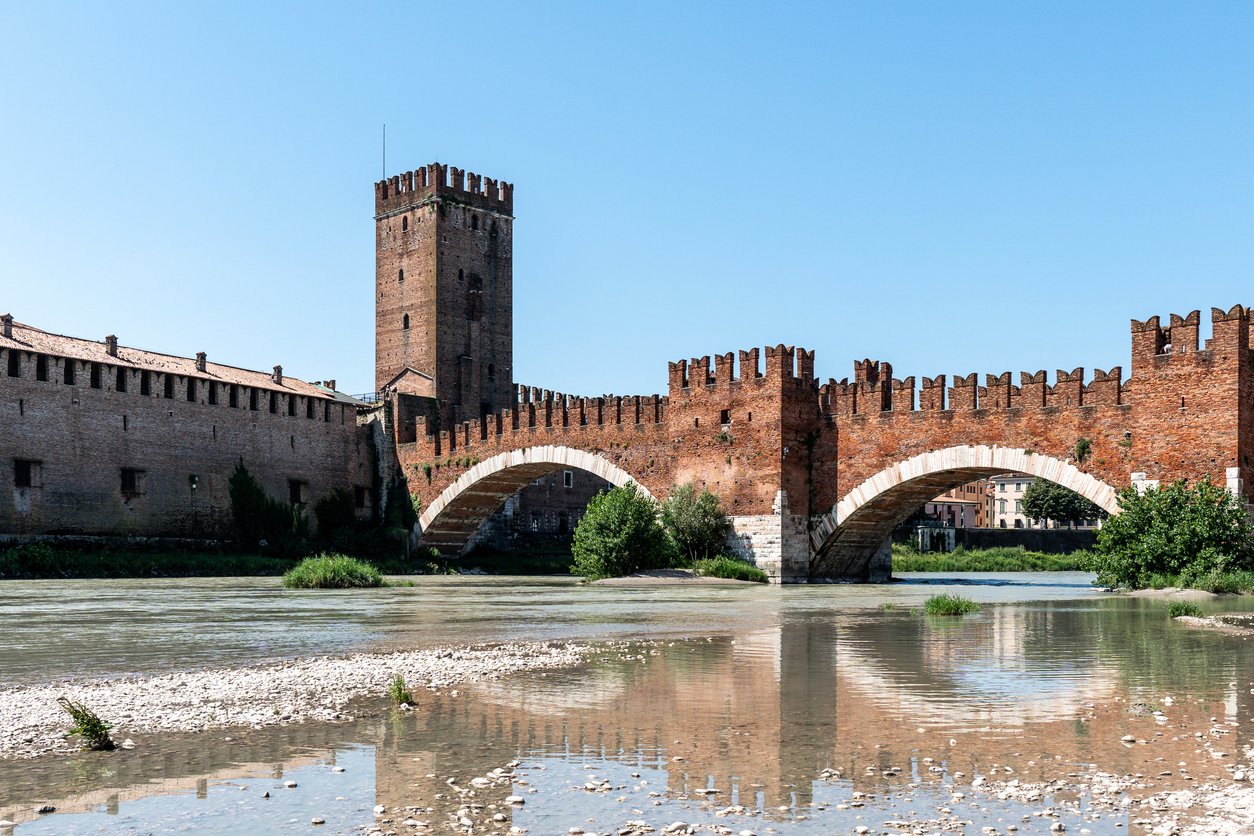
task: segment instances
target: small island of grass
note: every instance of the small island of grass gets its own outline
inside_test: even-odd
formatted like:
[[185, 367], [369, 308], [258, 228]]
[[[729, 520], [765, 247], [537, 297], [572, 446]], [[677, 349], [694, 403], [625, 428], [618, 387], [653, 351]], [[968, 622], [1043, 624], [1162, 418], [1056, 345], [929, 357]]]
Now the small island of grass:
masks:
[[948, 594], [931, 596], [924, 604], [924, 611], [930, 615], [962, 615], [976, 612], [980, 610], [980, 605], [973, 601], [959, 596]]
[[764, 583], [768, 583], [768, 576], [764, 571], [743, 560], [723, 555], [717, 557], [699, 560], [693, 564], [693, 570], [699, 576]]
[[336, 589], [381, 587], [386, 585], [382, 574], [371, 564], [341, 554], [321, 554], [304, 559], [283, 576], [283, 586], [293, 589]]

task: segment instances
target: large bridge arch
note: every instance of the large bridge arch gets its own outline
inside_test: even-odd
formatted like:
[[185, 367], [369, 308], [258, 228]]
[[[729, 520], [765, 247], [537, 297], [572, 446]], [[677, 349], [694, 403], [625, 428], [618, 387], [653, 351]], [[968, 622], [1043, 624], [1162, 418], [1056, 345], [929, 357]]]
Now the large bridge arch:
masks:
[[418, 521], [423, 545], [436, 548], [446, 556], [456, 556], [465, 549], [480, 526], [511, 496], [535, 480], [560, 470], [577, 469], [592, 473], [618, 487], [634, 481], [645, 495], [652, 494], [629, 473], [600, 455], [572, 447], [546, 445], [529, 447], [498, 454], [478, 463], [462, 474], [422, 511]]
[[895, 528], [915, 510], [942, 493], [981, 477], [1010, 472], [1019, 472], [1042, 478], [1077, 492], [1111, 514], [1119, 512], [1116, 489], [1064, 460], [1018, 448], [963, 445], [926, 452], [886, 468], [849, 491], [811, 531], [811, 578], [856, 578], [866, 575], [871, 561]]

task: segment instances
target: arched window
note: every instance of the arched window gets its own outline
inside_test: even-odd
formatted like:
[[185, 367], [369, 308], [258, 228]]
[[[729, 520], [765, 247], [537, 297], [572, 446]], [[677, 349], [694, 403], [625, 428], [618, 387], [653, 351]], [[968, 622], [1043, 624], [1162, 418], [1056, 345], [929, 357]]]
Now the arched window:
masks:
[[410, 326], [410, 318], [408, 314], [404, 314], [402, 321], [402, 330], [409, 330]]
[[472, 214], [472, 230], [478, 230], [479, 226], [479, 220], [477, 214]]
[[490, 380], [495, 380], [495, 368], [493, 363], [489, 363], [488, 368], [488, 376]]
[[464, 281], [464, 269], [459, 269], [458, 274], [458, 281], [460, 282]]
[[403, 268], [398, 271], [398, 282], [404, 282], [405, 278], [404, 272]]
[[403, 216], [402, 221], [402, 231], [408, 231], [409, 225], [408, 218]]

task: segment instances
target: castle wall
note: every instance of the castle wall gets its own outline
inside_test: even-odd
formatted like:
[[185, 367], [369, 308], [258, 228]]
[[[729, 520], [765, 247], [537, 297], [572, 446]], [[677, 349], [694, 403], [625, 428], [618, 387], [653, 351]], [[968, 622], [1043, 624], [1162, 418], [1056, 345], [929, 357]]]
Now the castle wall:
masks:
[[[238, 407], [231, 407], [225, 386], [216, 390], [216, 404], [209, 404], [209, 379], [171, 374], [170, 397], [166, 397], [165, 375], [150, 372], [150, 395], [141, 394], [140, 369], [122, 368], [127, 391], [118, 391], [118, 367], [98, 363], [100, 388], [92, 388], [92, 363], [10, 349], [0, 351], [0, 533], [23, 535], [39, 534], [208, 537], [229, 535], [231, 521], [227, 479], [240, 458], [273, 498], [288, 500], [296, 489], [310, 505], [336, 487], [365, 489], [367, 503], [373, 487], [372, 447], [352, 405], [276, 387], [259, 391], [258, 410], [250, 409], [250, 387], [237, 388]], [[35, 462], [30, 486], [19, 486], [18, 462]], [[64, 364], [76, 365], [75, 385], [64, 384]], [[47, 381], [38, 379], [39, 356], [45, 357]], [[10, 376], [10, 353], [16, 355], [18, 377]], [[133, 482], [124, 482], [123, 469], [138, 471]], [[275, 413], [269, 411], [269, 394], [275, 395]], [[194, 387], [193, 400], [188, 400], [189, 379]]]

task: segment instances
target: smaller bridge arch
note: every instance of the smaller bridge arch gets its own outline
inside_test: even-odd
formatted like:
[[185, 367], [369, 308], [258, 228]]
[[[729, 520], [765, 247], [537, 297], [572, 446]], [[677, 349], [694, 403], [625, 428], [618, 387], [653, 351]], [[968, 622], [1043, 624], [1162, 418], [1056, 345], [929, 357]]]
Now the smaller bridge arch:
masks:
[[884, 469], [848, 492], [811, 530], [811, 578], [864, 576], [869, 570], [871, 559], [879, 552], [895, 528], [916, 509], [948, 490], [982, 477], [1009, 472], [1019, 472], [1054, 482], [1078, 493], [1111, 514], [1119, 512], [1116, 489], [1064, 460], [1019, 448], [963, 445], [923, 453]]
[[643, 493], [651, 496], [650, 492], [629, 473], [600, 455], [572, 447], [545, 445], [524, 448], [498, 454], [478, 463], [462, 474], [421, 512], [419, 523], [423, 545], [433, 547], [448, 556], [458, 555], [465, 549], [480, 526], [511, 496], [535, 480], [564, 469], [579, 469], [593, 474], [617, 486], [635, 482]]

